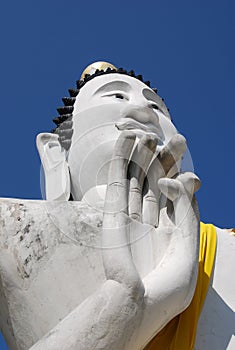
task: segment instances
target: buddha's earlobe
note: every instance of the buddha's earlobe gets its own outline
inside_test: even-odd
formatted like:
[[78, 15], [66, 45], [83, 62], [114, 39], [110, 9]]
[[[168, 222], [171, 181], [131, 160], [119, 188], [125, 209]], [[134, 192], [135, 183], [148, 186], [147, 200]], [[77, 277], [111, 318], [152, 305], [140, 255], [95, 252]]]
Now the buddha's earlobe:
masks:
[[70, 196], [70, 177], [68, 165], [66, 158], [66, 152], [61, 146], [59, 142], [57, 134], [47, 133], [42, 133], [37, 136], [36, 143], [44, 171], [45, 176], [46, 198], [48, 200], [68, 200]]

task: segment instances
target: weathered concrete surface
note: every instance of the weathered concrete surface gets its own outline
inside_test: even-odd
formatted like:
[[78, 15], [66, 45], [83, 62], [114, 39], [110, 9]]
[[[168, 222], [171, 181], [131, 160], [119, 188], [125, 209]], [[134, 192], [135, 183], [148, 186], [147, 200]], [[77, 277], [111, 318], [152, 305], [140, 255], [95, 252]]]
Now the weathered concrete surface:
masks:
[[1, 330], [11, 350], [26, 350], [52, 328], [97, 288], [105, 279], [102, 265], [100, 249], [101, 213], [96, 211], [80, 202], [53, 202], [10, 199], [1, 199], [0, 204], [0, 306], [1, 314], [0, 321]]

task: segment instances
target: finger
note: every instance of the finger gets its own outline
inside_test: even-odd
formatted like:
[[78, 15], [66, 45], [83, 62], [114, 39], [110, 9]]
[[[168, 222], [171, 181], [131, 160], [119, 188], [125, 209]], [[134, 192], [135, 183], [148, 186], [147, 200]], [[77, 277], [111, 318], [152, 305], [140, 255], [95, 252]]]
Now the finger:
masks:
[[117, 141], [114, 151], [113, 158], [110, 164], [108, 178], [106, 194], [104, 213], [104, 225], [110, 221], [111, 225], [115, 224], [115, 226], [119, 223], [115, 222], [114, 224], [114, 217], [110, 215], [108, 220], [107, 214], [121, 213], [123, 212], [127, 214], [128, 195], [127, 172], [127, 168], [129, 160], [135, 141], [136, 137], [134, 133], [127, 131], [123, 131]]
[[178, 134], [175, 134], [166, 146], [162, 150], [158, 155], [158, 159], [165, 173], [164, 175], [167, 174], [177, 161], [182, 158], [182, 156], [186, 149], [186, 140], [182, 135]]
[[175, 223], [176, 227], [180, 227], [186, 223], [189, 224], [187, 218], [193, 215], [192, 211], [194, 211], [192, 205], [194, 201], [194, 193], [199, 189], [200, 185], [200, 181], [198, 177], [192, 173], [188, 172], [183, 174], [178, 175], [176, 179], [163, 178], [158, 181], [159, 188], [163, 194], [173, 202], [174, 209]]
[[121, 134], [116, 144], [112, 161], [111, 161], [109, 170], [103, 221], [102, 240], [102, 254], [103, 262], [106, 278], [125, 285], [132, 294], [135, 299], [141, 297], [144, 293], [144, 288], [140, 277], [133, 262], [132, 256], [129, 248], [128, 235], [128, 214], [127, 210], [128, 198], [127, 171], [127, 167], [129, 160], [135, 141], [135, 135], [131, 132], [124, 131]]
[[185, 234], [185, 236], [189, 234], [193, 222], [199, 222], [199, 213], [196, 199], [194, 194], [200, 187], [200, 180], [194, 173], [190, 172], [185, 172], [187, 173], [177, 175], [177, 179], [183, 186], [184, 190], [179, 196], [174, 205], [175, 209], [175, 221], [177, 226], [179, 227], [181, 226]]
[[180, 174], [175, 179], [163, 178], [158, 181], [158, 184], [161, 191], [164, 195], [172, 201], [174, 201], [183, 193], [188, 195], [189, 199], [200, 187], [200, 180], [194, 173], [188, 172]]
[[158, 224], [159, 208], [160, 195], [161, 193], [159, 189], [157, 184], [158, 180], [164, 173], [164, 171], [158, 159], [155, 159], [152, 163], [147, 174], [147, 176], [145, 179], [144, 187], [143, 210], [143, 222], [154, 226], [157, 227]]
[[201, 185], [200, 180], [194, 173], [190, 172], [186, 172], [181, 174], [180, 173], [177, 177], [177, 181], [178, 180], [181, 182], [188, 193], [190, 196], [190, 194], [192, 195], [197, 191], [199, 190], [200, 186]]
[[178, 180], [174, 179], [165, 178], [161, 178], [160, 180], [159, 178], [158, 185], [160, 190], [166, 197], [172, 201], [174, 201], [178, 198], [180, 194], [180, 189], [182, 193], [183, 192], [182, 185]]
[[150, 164], [154, 156], [155, 151], [157, 146], [157, 140], [154, 136], [150, 135], [144, 135], [140, 140], [135, 149], [130, 163], [128, 172], [129, 174], [128, 176], [130, 180], [129, 201], [129, 216], [133, 219], [138, 220], [136, 221], [141, 221], [142, 215], [142, 192], [144, 180], [145, 177]]
[[175, 165], [178, 160], [182, 158], [182, 156], [186, 149], [186, 140], [182, 135], [178, 134], [173, 136], [169, 143], [167, 144], [152, 163], [149, 170], [147, 175], [148, 183], [148, 187], [146, 193], [144, 197], [143, 208], [143, 222], [151, 225], [158, 226], [159, 216], [161, 206], [160, 203], [160, 198], [161, 192], [158, 186], [158, 180], [167, 174]]

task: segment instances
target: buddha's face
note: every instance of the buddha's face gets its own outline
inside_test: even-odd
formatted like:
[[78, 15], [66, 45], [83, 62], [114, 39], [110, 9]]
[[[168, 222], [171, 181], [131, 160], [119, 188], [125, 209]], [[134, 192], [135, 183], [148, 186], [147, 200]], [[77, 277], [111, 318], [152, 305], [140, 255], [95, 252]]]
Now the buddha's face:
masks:
[[99, 188], [107, 183], [108, 169], [116, 141], [122, 130], [133, 130], [138, 137], [146, 133], [153, 133], [159, 140], [157, 149], [158, 153], [163, 146], [167, 144], [173, 135], [177, 133], [176, 129], [172, 123], [168, 112], [161, 98], [149, 87], [137, 79], [123, 74], [113, 73], [96, 77], [85, 84], [80, 90], [75, 102], [73, 114], [73, 133], [71, 146], [67, 154], [60, 145], [56, 134], [40, 134], [37, 139], [37, 145], [43, 165], [46, 181], [46, 199], [68, 199], [71, 191], [74, 200], [81, 200], [86, 193], [92, 189]]
[[158, 151], [167, 143], [177, 131], [171, 121], [166, 108], [160, 97], [143, 83], [135, 78], [129, 76], [114, 73], [101, 76], [95, 78], [90, 81], [81, 89], [74, 106], [73, 119], [73, 130], [72, 143], [68, 155], [68, 162], [71, 178], [71, 191], [75, 200], [80, 200], [87, 191], [96, 186], [107, 184], [107, 175], [110, 159], [111, 161], [115, 143], [119, 135], [122, 130], [132, 130], [139, 136], [144, 133], [153, 133], [158, 137], [159, 141]]

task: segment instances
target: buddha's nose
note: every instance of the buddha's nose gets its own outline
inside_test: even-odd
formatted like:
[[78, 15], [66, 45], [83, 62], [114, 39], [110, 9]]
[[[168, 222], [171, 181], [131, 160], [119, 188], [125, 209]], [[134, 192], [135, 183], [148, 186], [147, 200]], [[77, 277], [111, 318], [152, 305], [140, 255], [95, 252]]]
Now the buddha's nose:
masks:
[[132, 106], [128, 106], [123, 110], [122, 117], [125, 118], [129, 118], [137, 121], [143, 124], [148, 124], [150, 123], [154, 125], [154, 126], [158, 126], [159, 124], [159, 118], [157, 114], [151, 109], [153, 108], [148, 107]]

